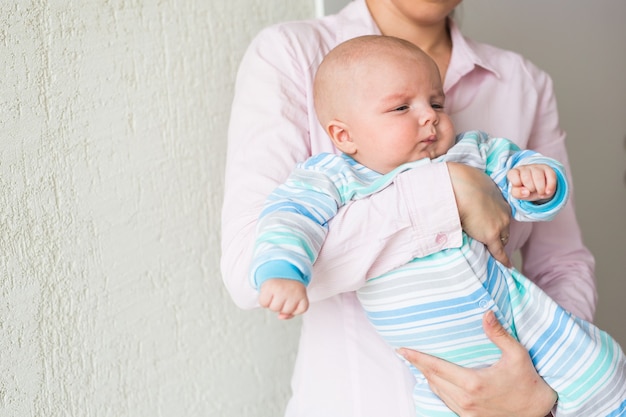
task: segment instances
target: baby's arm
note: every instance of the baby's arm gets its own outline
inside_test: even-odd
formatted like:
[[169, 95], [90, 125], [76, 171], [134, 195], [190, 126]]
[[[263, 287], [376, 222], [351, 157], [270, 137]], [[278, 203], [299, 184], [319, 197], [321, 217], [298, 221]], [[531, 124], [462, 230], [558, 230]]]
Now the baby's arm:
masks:
[[265, 281], [261, 286], [258, 299], [261, 306], [278, 313], [278, 319], [291, 319], [296, 315], [304, 313], [308, 309], [309, 303], [305, 286], [302, 282], [290, 279], [278, 278], [272, 278]]
[[510, 191], [512, 197], [522, 200], [538, 202], [551, 199], [555, 193], [557, 185], [557, 177], [553, 168], [545, 164], [532, 164], [528, 165], [522, 165], [511, 169], [507, 174], [507, 178], [511, 186]]
[[252, 286], [260, 291], [258, 299], [260, 305], [278, 313], [280, 319], [287, 319], [306, 311], [309, 304], [306, 288], [312, 278], [312, 265], [316, 260], [326, 236], [329, 222], [347, 201], [364, 198], [388, 186], [397, 174], [414, 165], [409, 164], [383, 176], [372, 171], [364, 169], [350, 158], [333, 154], [319, 154], [298, 165], [286, 181], [270, 194], [259, 217], [250, 277]]
[[[316, 259], [327, 233], [327, 223], [335, 214], [342, 203], [338, 198], [336, 187], [330, 178], [323, 172], [315, 170], [315, 159], [311, 158], [298, 166], [284, 183], [277, 187], [270, 195], [266, 201], [257, 223], [257, 233], [250, 273], [250, 281], [253, 287], [258, 290], [258, 305], [278, 313], [278, 319], [288, 319], [305, 312], [309, 305], [306, 287], [310, 281], [312, 265]], [[336, 157], [329, 155], [330, 160]], [[323, 155], [318, 156], [323, 159]]]
[[562, 164], [555, 160], [530, 150], [522, 150], [512, 142], [504, 138], [494, 138], [483, 132], [477, 131], [468, 131], [460, 134], [456, 145], [448, 151], [446, 158], [453, 161], [460, 162], [482, 169], [491, 177], [501, 190], [504, 197], [511, 207], [511, 212], [514, 219], [518, 221], [528, 221], [532, 222], [552, 220], [565, 205], [569, 194], [569, 190], [566, 174]]

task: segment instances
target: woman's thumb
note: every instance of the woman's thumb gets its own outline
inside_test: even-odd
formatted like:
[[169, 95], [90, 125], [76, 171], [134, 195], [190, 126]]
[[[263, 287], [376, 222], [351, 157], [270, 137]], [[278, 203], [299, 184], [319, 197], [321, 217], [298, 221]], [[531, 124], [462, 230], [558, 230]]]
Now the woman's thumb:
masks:
[[488, 338], [503, 352], [514, 345], [518, 345], [517, 341], [510, 335], [497, 319], [493, 311], [490, 310], [483, 315], [483, 328]]

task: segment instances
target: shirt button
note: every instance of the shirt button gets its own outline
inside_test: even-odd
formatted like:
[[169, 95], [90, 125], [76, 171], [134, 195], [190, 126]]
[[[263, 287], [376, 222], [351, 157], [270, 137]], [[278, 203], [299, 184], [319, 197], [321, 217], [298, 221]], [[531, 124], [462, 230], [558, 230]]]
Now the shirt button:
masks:
[[446, 243], [447, 239], [447, 238], [446, 234], [442, 233], [438, 233], [436, 236], [435, 241], [437, 244], [442, 245]]
[[482, 310], [486, 310], [488, 307], [488, 301], [483, 299], [479, 301], [479, 306]]

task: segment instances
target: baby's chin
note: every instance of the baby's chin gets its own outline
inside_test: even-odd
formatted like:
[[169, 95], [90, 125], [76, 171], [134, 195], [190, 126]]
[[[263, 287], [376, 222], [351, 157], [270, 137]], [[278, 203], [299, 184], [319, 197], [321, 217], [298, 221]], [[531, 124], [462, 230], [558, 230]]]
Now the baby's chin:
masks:
[[425, 149], [419, 152], [412, 156], [411, 161], [417, 161], [423, 159], [434, 159], [444, 154], [446, 152], [440, 152], [436, 149], [433, 147], [434, 148]]
[[420, 151], [421, 156], [431, 159], [435, 159], [447, 153], [451, 146], [445, 146], [442, 141], [437, 141], [424, 149], [421, 153]]

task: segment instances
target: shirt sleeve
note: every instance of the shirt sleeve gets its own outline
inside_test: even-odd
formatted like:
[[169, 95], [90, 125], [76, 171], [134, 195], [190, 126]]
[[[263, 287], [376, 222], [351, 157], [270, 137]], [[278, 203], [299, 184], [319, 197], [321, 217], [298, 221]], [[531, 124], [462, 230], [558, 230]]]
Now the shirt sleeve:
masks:
[[505, 174], [503, 179], [505, 181], [504, 194], [511, 207], [513, 217], [519, 221], [531, 221], [536, 222], [553, 220], [560, 211], [565, 205], [568, 200], [569, 188], [565, 172], [563, 166], [556, 161], [529, 150], [524, 150], [516, 153], [511, 156], [509, 160], [509, 167], [504, 171], [507, 172], [512, 168], [525, 165], [536, 164], [543, 164], [552, 168], [556, 174], [557, 182], [555, 193], [548, 201], [536, 202], [517, 199], [511, 196], [511, 186]]
[[[310, 132], [317, 120], [309, 108], [310, 98], [311, 61], [303, 58], [293, 38], [284, 36], [276, 29], [268, 29], [254, 39], [243, 58], [237, 77], [229, 127], [222, 214], [221, 245], [221, 271], [226, 288], [237, 305], [245, 309], [258, 306], [256, 290], [249, 284], [249, 273], [254, 245], [256, 224], [266, 198], [287, 177], [298, 161], [305, 161], [320, 144], [311, 138]], [[309, 297], [313, 301], [353, 289], [364, 281], [364, 273], [387, 270], [420, 254], [425, 255], [460, 244], [461, 229], [450, 179], [445, 165], [428, 164], [399, 175], [392, 185], [370, 197], [347, 204], [334, 217], [323, 248], [314, 266], [312, 280], [320, 285], [316, 288], [310, 287]], [[331, 139], [325, 139], [327, 149]], [[417, 198], [418, 194], [429, 198]]]
[[[398, 175], [388, 187], [366, 199], [352, 202], [339, 211], [329, 224], [328, 238], [322, 248], [319, 259], [314, 266], [314, 276], [308, 289], [308, 295], [311, 300], [323, 299], [337, 293], [356, 290], [364, 284], [364, 280], [379, 276], [416, 258], [424, 257], [444, 249], [460, 247], [462, 243], [462, 231], [456, 204], [449, 204], [449, 198], [455, 199], [446, 164], [429, 162]], [[351, 237], [348, 239], [330, 238], [333, 233]]]
[[336, 213], [338, 208], [343, 205], [337, 187], [324, 172], [306, 169], [306, 163], [295, 169], [286, 182], [277, 187], [269, 196], [257, 224], [257, 232], [250, 274], [250, 280], [253, 287], [257, 289], [267, 280], [273, 278], [293, 279], [308, 285], [311, 275], [311, 270], [327, 233], [327, 223]]
[[[504, 138], [493, 138], [483, 133], [484, 139], [483, 143], [486, 148], [487, 162], [486, 171], [502, 191], [504, 197], [509, 204], [511, 208], [513, 218], [518, 221], [532, 222], [547, 221], [553, 220], [558, 213], [565, 205], [568, 199], [569, 189], [564, 167], [557, 161], [530, 150], [522, 150], [514, 143]], [[511, 187], [506, 174], [512, 169], [531, 164], [542, 164], [551, 167], [555, 172], [557, 179], [557, 187], [554, 195], [547, 201], [539, 203], [514, 198], [510, 191]]]
[[556, 101], [552, 81], [548, 75], [527, 62], [527, 70], [533, 78], [538, 97], [535, 109], [535, 119], [528, 144], [528, 148], [559, 161], [564, 166], [570, 187], [570, 198], [561, 211], [552, 221], [533, 224], [530, 236], [521, 249], [523, 261], [523, 273], [534, 281], [557, 302], [566, 309], [579, 317], [589, 321], [593, 321], [597, 299], [594, 270], [595, 262], [593, 256], [583, 243], [581, 231], [576, 218], [574, 206], [575, 194], [571, 179], [571, 171], [565, 145], [566, 134], [560, 128]]
[[[456, 143], [448, 152], [437, 159], [439, 161], [452, 161], [462, 163], [484, 171], [497, 185], [511, 208], [512, 215], [515, 220], [527, 222], [551, 221], [564, 206], [567, 200], [569, 191], [568, 183], [563, 166], [558, 161], [544, 156], [532, 150], [522, 150], [513, 142], [505, 138], [492, 137], [488, 133], [476, 130], [459, 133], [456, 139]], [[530, 164], [542, 164], [550, 166], [554, 171], [557, 177], [557, 190], [549, 201], [538, 203], [514, 198], [511, 194], [507, 174], [511, 169]]]
[[268, 198], [259, 219], [257, 226], [257, 233], [251, 270], [251, 284], [258, 289], [263, 282], [271, 278], [282, 278], [293, 279], [308, 285], [312, 272], [312, 266], [317, 258], [328, 229], [328, 223], [348, 201], [364, 198], [384, 188], [393, 180], [394, 172], [383, 176], [359, 164], [354, 160], [344, 155], [322, 153], [312, 157], [297, 166], [287, 180], [273, 191]]

